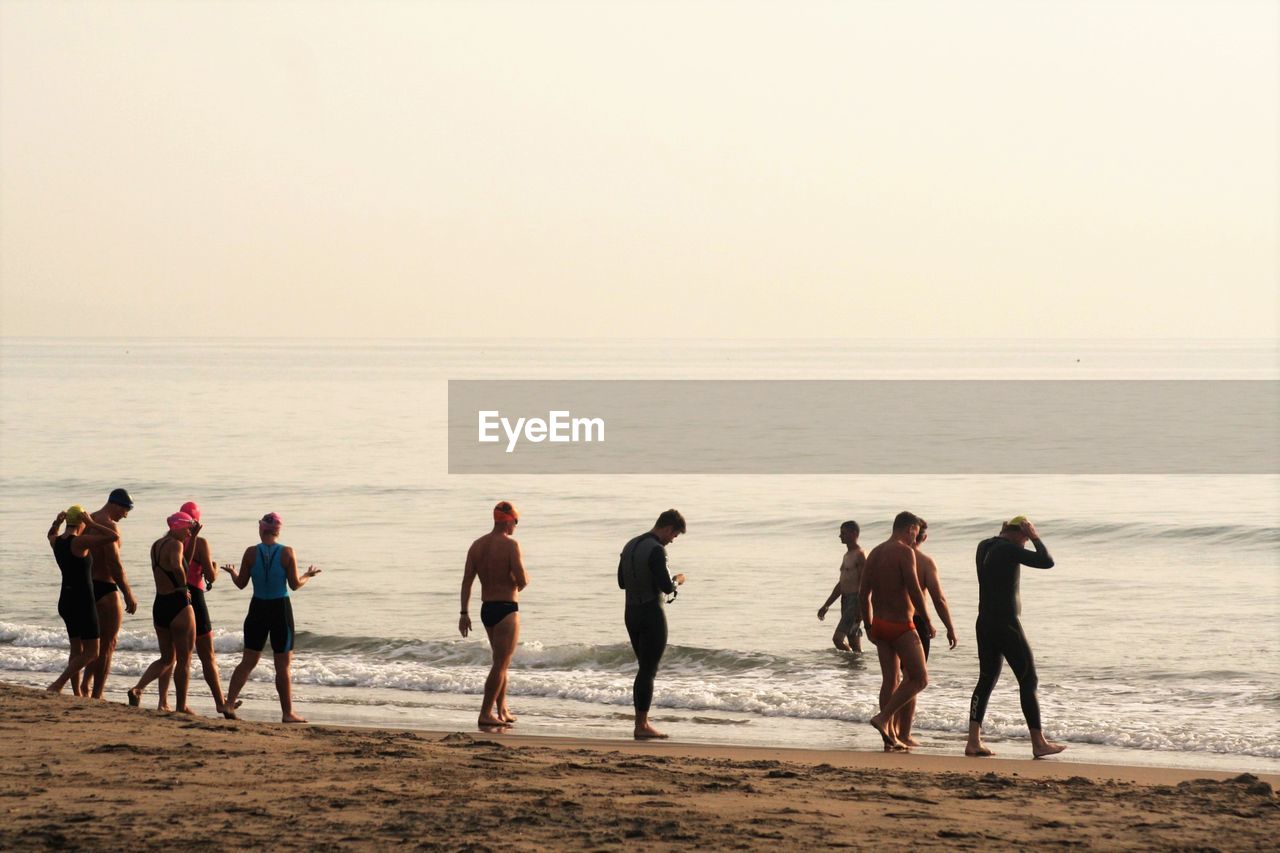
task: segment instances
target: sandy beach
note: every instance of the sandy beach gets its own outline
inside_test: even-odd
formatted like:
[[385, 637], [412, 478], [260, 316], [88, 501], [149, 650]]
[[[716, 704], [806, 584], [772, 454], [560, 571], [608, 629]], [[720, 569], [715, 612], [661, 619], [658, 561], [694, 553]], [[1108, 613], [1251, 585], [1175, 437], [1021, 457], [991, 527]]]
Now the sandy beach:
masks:
[[281, 725], [168, 715], [0, 684], [0, 721], [6, 753], [0, 777], [0, 848], [81, 847], [89, 849], [415, 847], [436, 849], [647, 848], [855, 847], [1012, 848], [1051, 845], [1097, 848], [1272, 849], [1280, 827], [1279, 777], [1005, 759], [975, 760], [929, 756], [577, 740], [468, 733], [429, 733]]

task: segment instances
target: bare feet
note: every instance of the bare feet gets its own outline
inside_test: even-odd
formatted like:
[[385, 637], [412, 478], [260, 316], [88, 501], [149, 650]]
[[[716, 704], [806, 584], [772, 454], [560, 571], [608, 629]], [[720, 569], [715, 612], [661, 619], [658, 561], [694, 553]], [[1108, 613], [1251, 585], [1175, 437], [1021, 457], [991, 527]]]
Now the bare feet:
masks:
[[510, 726], [504, 719], [493, 714], [483, 714], [478, 717], [478, 726], [481, 730], [488, 731], [502, 730]]
[[229, 710], [224, 707], [221, 712], [224, 718], [231, 720], [237, 720], [238, 717], [233, 710]]
[[[238, 698], [230, 709], [226, 704], [216, 704], [216, 712], [225, 716], [226, 716], [229, 710], [239, 709], [242, 705], [244, 701]], [[231, 719], [235, 719], [234, 712], [227, 718]]]
[[922, 744], [913, 737], [909, 735], [901, 739], [900, 742], [904, 743], [907, 747], [917, 747]]
[[290, 713], [282, 715], [282, 723], [308, 723], [306, 719], [295, 713]]
[[178, 713], [186, 714], [188, 715], [195, 716], [195, 712], [188, 706], [184, 706], [178, 709]]
[[514, 725], [518, 718], [508, 709], [503, 709], [496, 715], [509, 725]]
[[1033, 746], [1033, 754], [1034, 758], [1038, 759], [1062, 752], [1066, 749], [1065, 745], [1050, 742], [1046, 740], [1039, 744]]
[[136, 687], [128, 690], [127, 693], [127, 698], [128, 704], [132, 707], [139, 707], [142, 693]]
[[971, 757], [989, 757], [994, 755], [993, 751], [980, 744], [976, 746], [967, 745], [965, 749], [965, 755]]
[[908, 747], [885, 730], [883, 721], [877, 722], [877, 717], [873, 717], [868, 723], [881, 735], [883, 741], [884, 751], [889, 752], [905, 751]]
[[635, 726], [633, 735], [635, 740], [664, 739], [670, 738], [667, 734], [660, 732], [647, 723]]
[[157, 710], [163, 712], [171, 712], [173, 709], [167, 704], [160, 704], [157, 706]]

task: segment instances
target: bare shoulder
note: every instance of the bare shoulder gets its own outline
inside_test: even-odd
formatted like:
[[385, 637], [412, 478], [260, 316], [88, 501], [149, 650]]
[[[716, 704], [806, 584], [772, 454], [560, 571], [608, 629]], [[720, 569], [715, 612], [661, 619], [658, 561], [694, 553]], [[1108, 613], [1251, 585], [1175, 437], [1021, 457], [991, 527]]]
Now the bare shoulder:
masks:
[[925, 553], [917, 550], [916, 553], [917, 566], [921, 571], [936, 572], [936, 564], [932, 557]]

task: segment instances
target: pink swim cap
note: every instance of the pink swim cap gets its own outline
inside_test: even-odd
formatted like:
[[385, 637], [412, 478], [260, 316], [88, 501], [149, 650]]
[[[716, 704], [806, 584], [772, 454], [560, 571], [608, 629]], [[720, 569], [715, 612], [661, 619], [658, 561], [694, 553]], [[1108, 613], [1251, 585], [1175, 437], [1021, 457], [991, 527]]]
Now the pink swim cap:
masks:
[[200, 509], [196, 503], [192, 501], [188, 501], [180, 507], [180, 512], [185, 513], [198, 522], [201, 517]]
[[259, 526], [260, 532], [264, 532], [274, 530], [279, 530], [282, 525], [282, 519], [276, 512], [270, 512], [262, 517], [259, 522]]
[[180, 511], [168, 517], [167, 522], [170, 531], [176, 531], [185, 529], [190, 527], [195, 523], [195, 519], [186, 513]]

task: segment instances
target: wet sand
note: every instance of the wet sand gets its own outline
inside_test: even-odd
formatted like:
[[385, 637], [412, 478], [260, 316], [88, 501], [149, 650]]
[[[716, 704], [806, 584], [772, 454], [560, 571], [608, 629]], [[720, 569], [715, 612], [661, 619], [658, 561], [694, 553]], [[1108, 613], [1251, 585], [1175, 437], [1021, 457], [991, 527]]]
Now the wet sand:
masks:
[[1280, 832], [1280, 777], [1041, 761], [709, 746], [665, 742], [595, 741], [471, 733], [432, 733], [283, 725], [170, 715], [0, 684], [0, 848], [323, 848], [540, 849], [694, 848], [907, 847], [982, 849], [1069, 846], [1103, 849], [1273, 849]]

